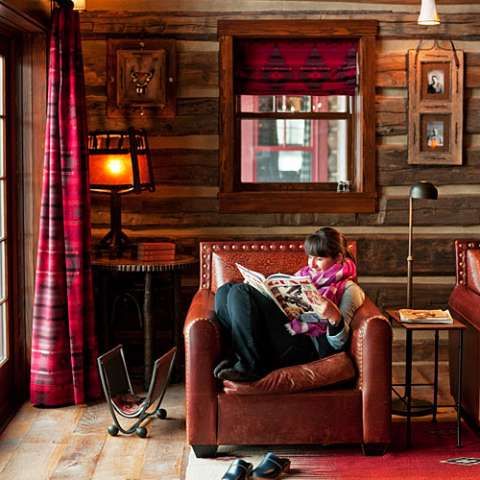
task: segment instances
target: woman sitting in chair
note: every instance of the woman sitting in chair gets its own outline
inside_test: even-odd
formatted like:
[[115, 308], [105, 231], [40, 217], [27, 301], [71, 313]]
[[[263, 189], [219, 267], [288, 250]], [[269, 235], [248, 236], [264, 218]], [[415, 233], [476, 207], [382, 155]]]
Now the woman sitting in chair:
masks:
[[218, 379], [236, 381], [250, 381], [258, 379], [274, 369], [310, 362], [344, 350], [349, 338], [350, 329], [349, 325], [357, 309], [363, 303], [365, 296], [362, 290], [353, 280], [356, 276], [356, 266], [352, 257], [348, 251], [345, 237], [332, 227], [323, 227], [307, 237], [304, 244], [305, 252], [308, 257], [308, 264], [296, 272], [296, 276], [309, 277], [322, 296], [322, 302], [317, 310], [322, 316], [322, 321], [328, 320], [327, 329], [318, 328], [318, 324], [312, 318], [304, 322], [290, 321], [273, 300], [246, 283], [227, 283], [218, 289], [215, 299], [215, 310], [224, 335], [231, 340], [231, 354], [215, 368], [214, 374]]

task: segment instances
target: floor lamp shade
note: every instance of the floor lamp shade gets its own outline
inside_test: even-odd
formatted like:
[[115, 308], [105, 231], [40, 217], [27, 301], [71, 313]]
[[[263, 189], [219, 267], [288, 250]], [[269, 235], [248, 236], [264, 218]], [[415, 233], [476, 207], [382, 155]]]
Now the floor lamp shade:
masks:
[[434, 200], [438, 199], [438, 190], [432, 183], [424, 181], [420, 181], [411, 186], [409, 196], [409, 230], [408, 245], [407, 268], [407, 308], [412, 308], [413, 296], [413, 200], [427, 199]]
[[410, 197], [413, 199], [432, 199], [436, 200], [438, 197], [438, 191], [436, 187], [432, 183], [424, 181], [420, 181], [411, 186], [410, 191]]
[[121, 195], [133, 192], [138, 193], [145, 191], [155, 191], [155, 186], [150, 151], [148, 145], [147, 136], [144, 130], [129, 129], [124, 131], [97, 131], [89, 133], [89, 163], [90, 191], [109, 194], [111, 198], [111, 229], [101, 241], [98, 247], [109, 251], [111, 257], [119, 257], [131, 244], [127, 237], [121, 230]]

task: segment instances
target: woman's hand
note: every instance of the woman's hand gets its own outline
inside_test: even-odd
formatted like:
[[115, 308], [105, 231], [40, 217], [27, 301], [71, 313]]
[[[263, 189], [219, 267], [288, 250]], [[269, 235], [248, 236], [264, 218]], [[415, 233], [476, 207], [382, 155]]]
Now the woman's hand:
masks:
[[336, 325], [340, 322], [341, 318], [341, 313], [337, 305], [330, 300], [324, 297], [321, 298], [321, 303], [317, 304], [315, 308], [316, 313], [319, 314], [323, 318], [327, 319], [331, 325]]

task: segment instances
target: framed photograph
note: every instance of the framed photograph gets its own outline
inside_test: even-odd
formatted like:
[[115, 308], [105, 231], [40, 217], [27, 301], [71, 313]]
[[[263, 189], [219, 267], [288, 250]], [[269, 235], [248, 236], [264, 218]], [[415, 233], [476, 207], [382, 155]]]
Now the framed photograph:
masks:
[[409, 50], [408, 67], [408, 163], [423, 165], [462, 165], [463, 118], [464, 55], [463, 51], [440, 47], [436, 41], [433, 48]]
[[448, 114], [421, 114], [421, 152], [448, 152], [450, 147], [450, 130], [451, 116]]
[[107, 116], [112, 117], [152, 116], [159, 117], [170, 117], [175, 116], [176, 99], [176, 47], [175, 40], [155, 39], [134, 40], [130, 39], [108, 39], [107, 71]]
[[431, 62], [421, 62], [422, 69], [421, 82], [422, 80], [421, 91], [423, 100], [445, 100], [450, 98], [450, 63], [448, 62], [439, 63]]

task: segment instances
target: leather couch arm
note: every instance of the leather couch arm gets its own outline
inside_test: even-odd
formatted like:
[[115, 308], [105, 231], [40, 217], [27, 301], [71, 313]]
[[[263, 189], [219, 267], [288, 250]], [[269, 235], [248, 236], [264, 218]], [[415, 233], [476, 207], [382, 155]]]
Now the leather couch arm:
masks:
[[450, 295], [448, 304], [452, 314], [454, 317], [458, 317], [461, 322], [472, 325], [477, 331], [480, 331], [480, 296], [472, 290], [462, 285], [456, 285]]
[[392, 331], [390, 323], [367, 296], [364, 303], [357, 311], [352, 322], [352, 336], [350, 352], [358, 369], [358, 387], [362, 392], [363, 438], [364, 444], [389, 444], [391, 439], [391, 367]]
[[187, 424], [187, 439], [190, 444], [205, 445], [216, 445], [217, 417], [217, 384], [213, 374], [214, 367], [220, 359], [221, 347], [219, 327], [215, 319], [214, 304], [215, 294], [208, 289], [199, 289], [193, 299], [187, 314], [184, 327], [186, 369], [185, 376]]

